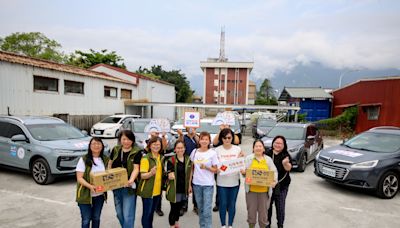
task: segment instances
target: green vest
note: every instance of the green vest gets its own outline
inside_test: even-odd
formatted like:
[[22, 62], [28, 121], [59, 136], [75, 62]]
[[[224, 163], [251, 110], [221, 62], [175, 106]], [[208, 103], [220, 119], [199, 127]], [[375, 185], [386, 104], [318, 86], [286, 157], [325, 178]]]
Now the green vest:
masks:
[[[137, 195], [141, 196], [143, 198], [152, 198], [153, 196], [153, 191], [155, 178], [156, 174], [148, 179], [142, 179], [140, 180], [139, 185], [137, 189]], [[151, 152], [148, 152], [142, 159], [146, 158], [149, 162], [149, 170], [155, 166], [157, 166], [157, 158], [154, 158]], [[163, 159], [161, 153], [160, 156], [160, 160], [162, 163], [162, 176], [163, 174], [164, 169], [163, 164]]]
[[[174, 165], [174, 170], [175, 180], [169, 180], [166, 192], [166, 199], [172, 203], [176, 203], [176, 185], [177, 171], [177, 167], [178, 159], [176, 155], [174, 156], [169, 158], [168, 161], [169, 162]], [[189, 156], [185, 155], [184, 157], [185, 167], [185, 194], [188, 195], [188, 191], [190, 175], [192, 167], [192, 163], [190, 160]], [[174, 158], [174, 162], [172, 161]]]
[[[81, 204], [92, 204], [92, 199], [90, 191], [90, 189], [89, 189], [77, 182], [76, 195], [76, 202], [80, 203]], [[86, 165], [87, 154], [82, 157], [84, 164], [85, 162], [85, 170], [83, 176], [84, 180], [90, 183], [90, 173], [92, 166], [93, 165]], [[104, 165], [106, 169], [108, 164], [109, 158], [103, 155], [102, 160], [103, 158]], [[102, 195], [104, 196], [104, 200], [107, 200], [107, 192], [106, 192]]]
[[[127, 160], [127, 169], [128, 179], [129, 179], [134, 168], [134, 159], [138, 152], [139, 154], [140, 152], [140, 148], [136, 147], [132, 147], [131, 152], [130, 151]], [[122, 146], [120, 145], [116, 145], [113, 149], [113, 156], [111, 159], [112, 163], [113, 162], [122, 155], [119, 154], [122, 153]], [[135, 194], [135, 190], [131, 188], [128, 188], [128, 192], [130, 196], [131, 195]], [[139, 174], [137, 178], [141, 178]]]

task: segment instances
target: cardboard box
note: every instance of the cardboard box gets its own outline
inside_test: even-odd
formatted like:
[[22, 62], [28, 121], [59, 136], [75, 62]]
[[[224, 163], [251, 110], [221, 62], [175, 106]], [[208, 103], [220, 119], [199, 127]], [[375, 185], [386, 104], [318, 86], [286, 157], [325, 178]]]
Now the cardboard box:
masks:
[[124, 168], [112, 168], [114, 169], [109, 169], [104, 172], [100, 172], [92, 173], [90, 175], [90, 183], [96, 186], [96, 192], [105, 192], [109, 190], [112, 190], [120, 188], [125, 186], [128, 180], [127, 174], [127, 170]]
[[274, 181], [274, 172], [272, 171], [268, 171], [261, 169], [246, 169], [246, 176], [245, 180], [246, 184], [252, 185], [263, 186], [271, 186], [271, 185]]

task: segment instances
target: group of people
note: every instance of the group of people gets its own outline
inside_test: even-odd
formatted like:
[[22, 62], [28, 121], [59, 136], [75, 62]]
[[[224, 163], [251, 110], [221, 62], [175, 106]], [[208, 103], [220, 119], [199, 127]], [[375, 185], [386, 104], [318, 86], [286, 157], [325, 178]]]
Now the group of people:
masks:
[[[96, 193], [96, 186], [90, 185], [90, 173], [103, 171], [107, 169], [121, 167], [126, 168], [129, 180], [123, 188], [113, 190], [115, 210], [120, 225], [124, 228], [133, 228], [135, 220], [137, 195], [142, 198], [143, 208], [141, 223], [144, 228], [153, 228], [153, 216], [164, 189], [166, 198], [170, 203], [169, 224], [171, 228], [179, 228], [179, 217], [187, 211], [189, 195], [192, 194], [193, 209], [199, 216], [199, 227], [204, 228], [212, 228], [212, 202], [215, 184], [216, 186], [219, 216], [222, 228], [233, 227], [236, 210], [236, 203], [241, 181], [240, 175], [246, 176], [246, 169], [262, 169], [274, 172], [274, 180], [271, 186], [262, 186], [245, 184], [245, 188], [247, 211], [247, 221], [250, 228], [255, 227], [256, 223], [261, 227], [269, 228], [272, 215], [272, 207], [275, 202], [278, 227], [283, 227], [285, 215], [285, 202], [290, 182], [291, 159], [287, 150], [286, 139], [282, 136], [276, 136], [272, 142], [271, 150], [266, 151], [264, 144], [261, 140], [255, 140], [253, 144], [253, 153], [246, 156], [238, 145], [238, 138], [228, 126], [221, 125], [221, 131], [212, 142], [209, 132], [201, 132], [197, 134], [195, 128], [186, 128], [187, 134], [178, 131], [179, 137], [174, 146], [174, 154], [170, 156], [163, 156], [165, 145], [164, 135], [153, 134], [148, 140], [145, 150], [141, 150], [135, 146], [135, 137], [133, 132], [129, 130], [122, 131], [119, 137], [120, 144], [113, 148], [109, 157], [104, 155], [104, 145], [101, 139], [94, 137], [90, 141], [87, 155], [83, 156], [79, 161], [76, 168], [77, 183], [76, 200], [80, 209], [83, 227], [99, 227], [101, 211], [104, 202], [107, 198], [107, 193]], [[221, 175], [218, 165], [222, 162], [244, 157], [245, 169], [226, 175]]]

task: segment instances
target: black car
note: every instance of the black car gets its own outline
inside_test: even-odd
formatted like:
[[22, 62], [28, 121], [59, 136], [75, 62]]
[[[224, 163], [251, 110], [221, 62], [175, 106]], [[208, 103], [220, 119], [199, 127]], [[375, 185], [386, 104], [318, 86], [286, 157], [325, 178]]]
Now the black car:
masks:
[[253, 138], [261, 138], [264, 136], [276, 125], [277, 121], [272, 119], [260, 118], [258, 119], [257, 119], [255, 124], [253, 125], [252, 132]]
[[267, 150], [271, 148], [272, 141], [275, 136], [280, 135], [284, 136], [286, 139], [289, 153], [292, 159], [293, 168], [298, 170], [298, 171], [302, 172], [306, 169], [306, 165], [313, 160], [317, 154], [323, 147], [323, 140], [321, 135], [319, 131], [314, 124], [310, 123], [277, 123], [268, 133], [262, 140]]
[[389, 199], [394, 197], [399, 189], [400, 163], [400, 128], [394, 127], [376, 127], [362, 133], [341, 144], [322, 151], [317, 156], [315, 162], [315, 174], [320, 177], [333, 182], [344, 185], [371, 190], [375, 191], [379, 197]]

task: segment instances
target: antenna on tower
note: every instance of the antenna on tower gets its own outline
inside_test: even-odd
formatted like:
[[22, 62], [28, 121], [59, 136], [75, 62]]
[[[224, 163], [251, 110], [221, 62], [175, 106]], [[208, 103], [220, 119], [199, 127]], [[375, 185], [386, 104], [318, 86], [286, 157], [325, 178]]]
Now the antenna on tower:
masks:
[[220, 53], [218, 61], [220, 62], [224, 62], [226, 61], [225, 54], [225, 31], [224, 27], [225, 26], [221, 27], [221, 31], [220, 44]]

